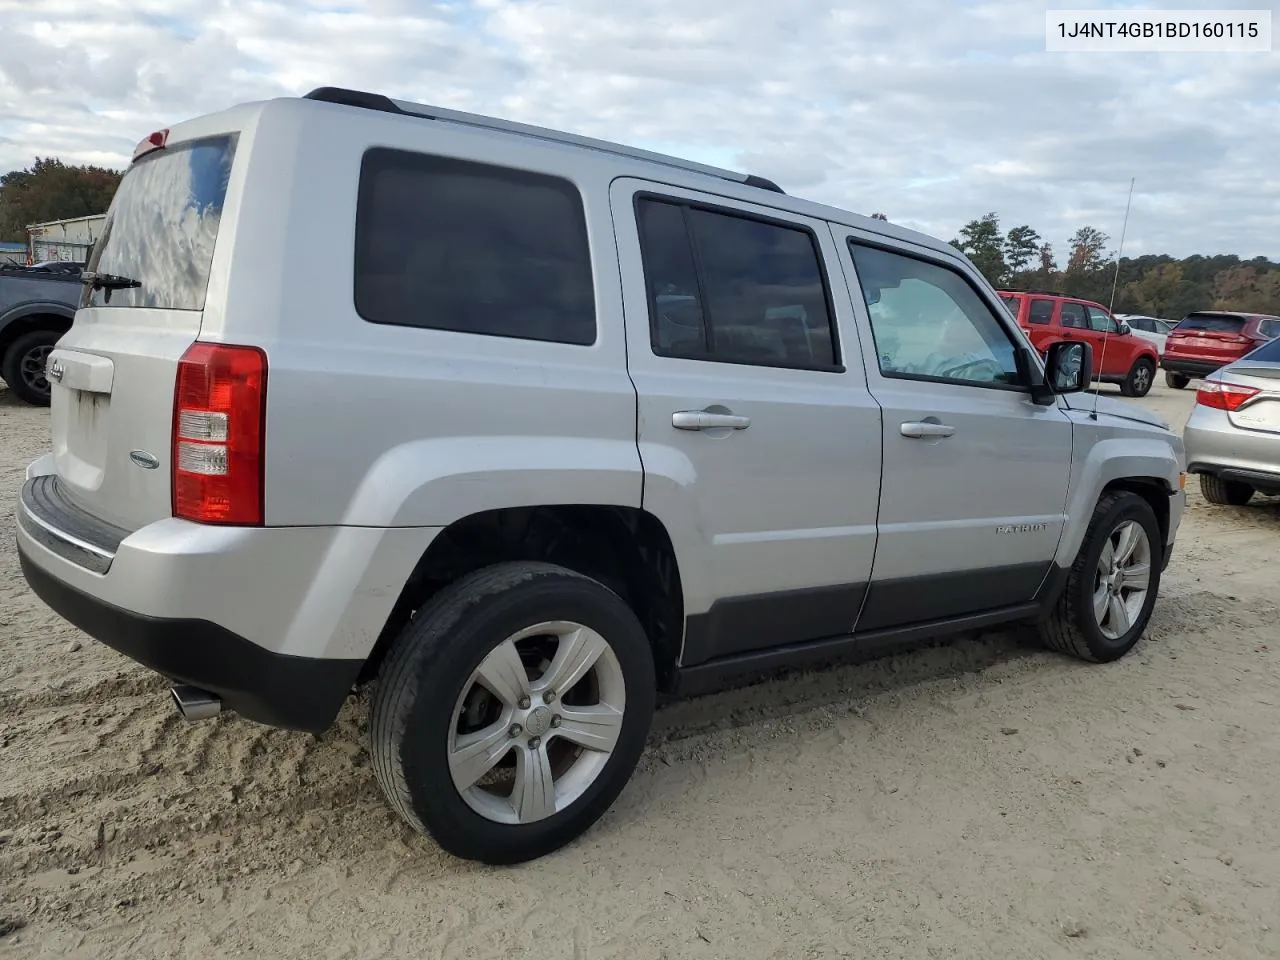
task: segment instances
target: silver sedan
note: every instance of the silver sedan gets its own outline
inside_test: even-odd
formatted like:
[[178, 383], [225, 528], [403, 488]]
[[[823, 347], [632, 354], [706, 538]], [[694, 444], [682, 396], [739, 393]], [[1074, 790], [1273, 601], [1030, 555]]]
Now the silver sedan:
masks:
[[1202, 493], [1210, 503], [1244, 506], [1256, 493], [1280, 495], [1280, 338], [1263, 344], [1252, 352], [1206, 376], [1197, 392], [1196, 405], [1183, 431], [1188, 473], [1199, 474]]

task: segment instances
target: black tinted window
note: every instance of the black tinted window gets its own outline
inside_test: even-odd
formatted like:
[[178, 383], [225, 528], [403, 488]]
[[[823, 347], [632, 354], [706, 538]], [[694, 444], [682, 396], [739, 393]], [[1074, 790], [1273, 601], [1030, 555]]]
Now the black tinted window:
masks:
[[1051, 300], [1035, 299], [1031, 301], [1029, 312], [1029, 322], [1035, 324], [1050, 324], [1052, 317], [1054, 304]]
[[1061, 326], [1072, 328], [1088, 328], [1088, 318], [1084, 306], [1077, 303], [1063, 303], [1061, 308], [1060, 319]]
[[355, 305], [360, 315], [371, 322], [585, 345], [595, 342], [595, 311], [590, 257], [580, 194], [570, 182], [558, 178], [458, 160], [380, 148], [367, 151], [362, 168], [356, 230]]
[[1180, 331], [1202, 331], [1224, 333], [1240, 333], [1243, 329], [1245, 322], [1244, 317], [1202, 314], [1190, 314], [1175, 327]]
[[658, 354], [767, 365], [830, 368], [837, 363], [824, 277], [813, 237], [805, 230], [721, 212], [653, 200], [642, 200], [637, 207], [653, 321], [652, 344]]
[[697, 357], [709, 353], [709, 348], [692, 248], [686, 227], [684, 209], [677, 205], [655, 202], [644, 202], [639, 205], [638, 220], [651, 306], [651, 342], [656, 352], [663, 355]]

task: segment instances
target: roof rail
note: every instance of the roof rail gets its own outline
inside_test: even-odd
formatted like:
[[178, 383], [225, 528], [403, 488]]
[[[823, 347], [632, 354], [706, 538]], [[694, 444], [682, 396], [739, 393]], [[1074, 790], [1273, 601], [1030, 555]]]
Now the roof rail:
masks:
[[602, 140], [511, 121], [405, 101], [394, 100], [384, 95], [335, 87], [320, 87], [306, 94], [305, 99], [497, 130], [604, 152], [708, 175], [781, 194], [785, 193], [776, 183], [759, 176], [741, 173]]
[[1043, 290], [1021, 290], [1007, 289], [1003, 292], [1010, 294], [1036, 296], [1043, 296], [1062, 297], [1074, 299], [1088, 299], [1086, 298], [1077, 298], [1059, 291]]

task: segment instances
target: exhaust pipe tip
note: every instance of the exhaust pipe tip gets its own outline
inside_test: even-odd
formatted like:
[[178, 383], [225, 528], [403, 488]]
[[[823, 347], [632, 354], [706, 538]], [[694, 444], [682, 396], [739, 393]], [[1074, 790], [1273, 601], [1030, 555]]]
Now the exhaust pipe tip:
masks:
[[191, 722], [214, 718], [221, 712], [222, 704], [221, 700], [217, 695], [190, 685], [180, 684], [172, 687], [170, 692], [176, 708], [182, 717]]

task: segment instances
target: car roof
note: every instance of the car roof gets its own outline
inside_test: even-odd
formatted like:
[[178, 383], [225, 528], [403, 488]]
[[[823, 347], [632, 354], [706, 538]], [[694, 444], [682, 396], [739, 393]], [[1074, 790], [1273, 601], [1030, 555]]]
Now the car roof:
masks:
[[1188, 313], [1183, 319], [1193, 316], [1212, 316], [1239, 317], [1251, 319], [1272, 320], [1280, 319], [1280, 316], [1243, 311], [1215, 310], [1196, 310]]
[[1041, 291], [1024, 291], [1000, 289], [996, 292], [1001, 296], [1022, 296], [1078, 303], [1098, 307], [1105, 310], [1107, 309], [1102, 303], [1086, 298], [1073, 296], [1055, 292]]
[[[619, 175], [666, 180], [675, 169], [705, 182], [697, 188], [803, 216], [848, 226], [889, 239], [904, 242], [956, 261], [967, 259], [954, 246], [938, 238], [869, 216], [789, 195], [764, 177], [730, 171], [637, 148], [542, 127], [391, 98], [378, 94], [323, 86], [300, 98], [280, 98], [237, 105], [222, 112], [221, 117], [247, 123], [254, 113], [277, 109], [328, 110], [361, 110], [378, 112], [400, 121], [460, 125], [613, 156], [618, 161]], [[654, 172], [667, 168], [665, 176]]]

